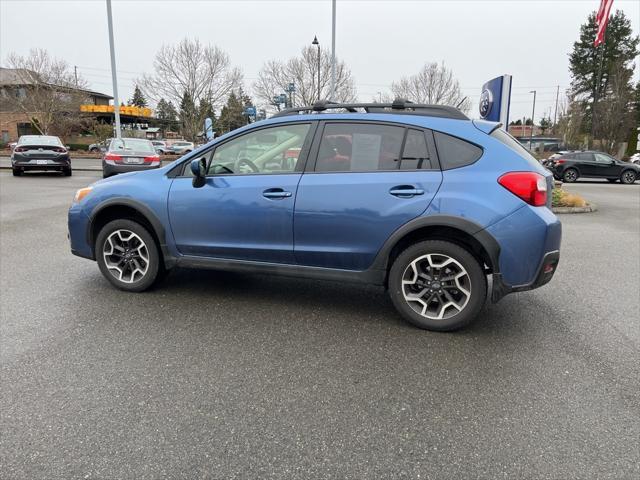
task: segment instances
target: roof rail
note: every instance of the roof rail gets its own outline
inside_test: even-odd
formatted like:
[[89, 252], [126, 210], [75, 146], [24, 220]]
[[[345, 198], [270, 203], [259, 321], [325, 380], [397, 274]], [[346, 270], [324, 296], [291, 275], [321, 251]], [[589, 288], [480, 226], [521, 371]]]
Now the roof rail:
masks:
[[441, 105], [417, 104], [405, 99], [396, 98], [392, 103], [340, 103], [328, 100], [322, 100], [315, 103], [311, 106], [306, 106], [290, 108], [277, 113], [272, 118], [309, 113], [320, 113], [329, 110], [346, 110], [355, 114], [360, 109], [367, 113], [379, 113], [410, 114], [455, 119], [468, 120], [469, 118], [458, 109], [454, 107]]

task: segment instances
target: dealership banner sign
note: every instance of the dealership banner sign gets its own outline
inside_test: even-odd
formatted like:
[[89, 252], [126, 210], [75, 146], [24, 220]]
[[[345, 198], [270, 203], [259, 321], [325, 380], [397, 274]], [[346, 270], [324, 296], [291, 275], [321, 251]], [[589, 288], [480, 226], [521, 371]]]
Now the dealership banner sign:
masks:
[[508, 128], [509, 111], [510, 107], [512, 78], [512, 75], [504, 75], [490, 80], [483, 85], [479, 106], [479, 112], [482, 119], [490, 121], [501, 122], [504, 129]]

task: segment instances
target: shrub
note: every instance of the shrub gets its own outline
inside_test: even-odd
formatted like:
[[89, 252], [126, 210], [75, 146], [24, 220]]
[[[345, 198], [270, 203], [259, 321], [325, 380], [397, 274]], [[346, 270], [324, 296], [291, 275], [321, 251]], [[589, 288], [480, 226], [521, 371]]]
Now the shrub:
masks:
[[552, 207], [585, 207], [587, 204], [586, 200], [580, 196], [576, 194], [572, 194], [560, 188], [554, 188], [552, 192]]
[[87, 151], [89, 146], [90, 145], [85, 144], [75, 143], [68, 143], [67, 146], [68, 146], [70, 150], [75, 151], [81, 150], [82, 151]]

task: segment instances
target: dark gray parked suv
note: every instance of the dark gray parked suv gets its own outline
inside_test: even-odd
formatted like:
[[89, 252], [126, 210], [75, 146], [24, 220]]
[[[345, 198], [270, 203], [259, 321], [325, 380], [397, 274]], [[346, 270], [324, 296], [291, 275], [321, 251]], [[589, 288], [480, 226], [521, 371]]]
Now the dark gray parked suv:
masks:
[[116, 138], [111, 140], [102, 160], [103, 176], [105, 178], [120, 173], [157, 168], [160, 166], [160, 158], [150, 140], [131, 138], [124, 138], [118, 139]]

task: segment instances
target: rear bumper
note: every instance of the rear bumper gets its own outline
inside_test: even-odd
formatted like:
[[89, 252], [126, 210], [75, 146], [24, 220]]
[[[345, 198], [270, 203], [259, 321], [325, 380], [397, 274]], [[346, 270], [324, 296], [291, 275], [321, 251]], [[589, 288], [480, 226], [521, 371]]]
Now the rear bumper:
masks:
[[487, 233], [491, 234], [500, 246], [499, 263], [499, 269], [494, 270], [492, 300], [497, 301], [508, 293], [529, 290], [539, 287], [549, 282], [553, 276], [559, 260], [562, 230], [561, 223], [551, 210], [546, 207], [533, 207], [526, 205], [502, 220], [486, 229]]
[[137, 171], [142, 171], [147, 170], [156, 169], [160, 167], [160, 162], [156, 165], [131, 165], [109, 164], [103, 162], [103, 173], [107, 176], [122, 173]]
[[511, 293], [536, 289], [548, 283], [552, 278], [556, 271], [560, 256], [558, 251], [553, 251], [547, 253], [543, 258], [537, 274], [535, 280], [529, 284], [516, 286], [512, 286], [505, 283], [501, 274], [499, 273], [491, 275], [492, 282], [491, 299], [493, 303], [497, 302], [506, 295]]
[[28, 160], [12, 159], [12, 168], [24, 171], [59, 171], [71, 167], [70, 159], [66, 158], [67, 159], [47, 159], [47, 164], [38, 164], [36, 160]]

